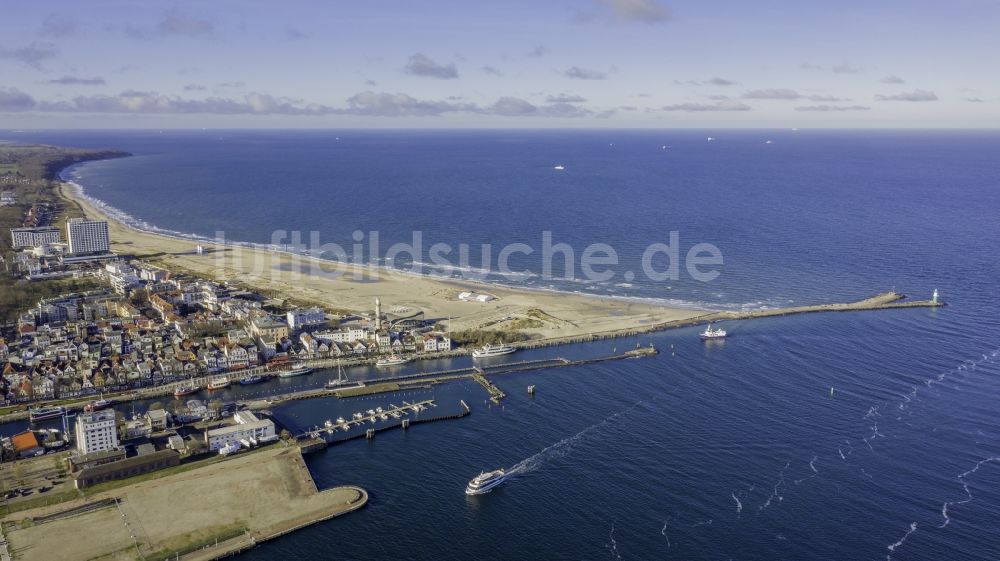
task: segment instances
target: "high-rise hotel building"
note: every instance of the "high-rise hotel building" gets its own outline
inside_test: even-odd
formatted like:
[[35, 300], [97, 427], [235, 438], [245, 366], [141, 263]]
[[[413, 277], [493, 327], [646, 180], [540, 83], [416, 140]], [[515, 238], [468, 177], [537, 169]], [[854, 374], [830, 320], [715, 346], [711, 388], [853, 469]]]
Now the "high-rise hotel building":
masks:
[[110, 246], [108, 225], [107, 221], [75, 218], [67, 221], [67, 237], [70, 254], [81, 254], [108, 253]]

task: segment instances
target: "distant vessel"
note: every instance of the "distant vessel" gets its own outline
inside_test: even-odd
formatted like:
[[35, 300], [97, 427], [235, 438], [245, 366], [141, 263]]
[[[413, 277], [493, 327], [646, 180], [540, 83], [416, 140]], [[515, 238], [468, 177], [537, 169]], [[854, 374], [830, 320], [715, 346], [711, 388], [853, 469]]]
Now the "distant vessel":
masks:
[[84, 412], [91, 412], [106, 409], [112, 406], [113, 402], [110, 400], [103, 398], [89, 403], [84, 406]]
[[176, 388], [173, 394], [175, 397], [179, 397], [196, 393], [202, 389], [198, 386], [194, 385], [187, 385]]
[[267, 380], [267, 378], [263, 376], [259, 375], [251, 375], [242, 378], [238, 381], [240, 385], [251, 385], [261, 383]]
[[219, 390], [228, 388], [232, 382], [228, 378], [222, 377], [217, 377], [212, 379], [209, 383], [207, 387], [208, 390]]
[[502, 343], [495, 345], [487, 344], [473, 351], [471, 355], [475, 358], [498, 356], [510, 354], [516, 351], [517, 349], [509, 345]]
[[707, 137], [707, 141], [710, 142], [714, 141], [716, 139], [713, 137]]
[[467, 484], [466, 495], [477, 495], [487, 493], [505, 481], [506, 477], [505, 470], [501, 468], [490, 472], [484, 472], [474, 478]]
[[278, 376], [281, 378], [287, 378], [310, 374], [314, 370], [303, 363], [296, 363], [292, 365], [291, 369], [279, 372]]
[[561, 171], [565, 169], [566, 168], [562, 165], [557, 165], [552, 168], [555, 170]]
[[727, 336], [727, 332], [721, 328], [717, 329], [713, 329], [710, 323], [705, 331], [700, 334], [700, 338], [704, 340], [724, 338]]
[[29, 412], [30, 421], [33, 422], [49, 419], [60, 417], [65, 413], [65, 409], [62, 407], [42, 407], [38, 408], [32, 409]]
[[396, 366], [404, 364], [409, 361], [407, 359], [398, 355], [393, 354], [387, 357], [380, 359], [376, 362], [376, 367], [387, 367]]

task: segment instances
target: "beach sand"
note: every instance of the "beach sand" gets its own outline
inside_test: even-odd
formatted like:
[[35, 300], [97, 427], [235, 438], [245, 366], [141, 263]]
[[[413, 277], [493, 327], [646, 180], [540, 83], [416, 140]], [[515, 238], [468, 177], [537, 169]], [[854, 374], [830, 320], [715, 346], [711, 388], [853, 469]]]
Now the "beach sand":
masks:
[[[480, 329], [502, 329], [530, 324], [534, 327], [519, 329], [534, 339], [571, 337], [593, 333], [642, 328], [653, 324], [687, 319], [704, 315], [706, 310], [667, 307], [618, 299], [593, 297], [555, 292], [502, 288], [457, 280], [444, 280], [368, 267], [327, 262], [264, 249], [182, 239], [138, 230], [117, 220], [89, 202], [72, 182], [59, 185], [62, 196], [77, 204], [88, 217], [108, 220], [113, 251], [123, 255], [134, 255], [158, 263], [165, 267], [220, 281], [236, 281], [273, 298], [283, 298], [333, 309], [367, 312], [373, 309], [375, 297], [380, 297], [384, 311], [404, 316], [420, 310], [426, 319], [451, 320], [451, 330]], [[498, 298], [490, 302], [467, 302], [458, 300], [457, 295], [466, 290], [487, 292]], [[201, 255], [195, 250], [199, 243], [205, 248]], [[343, 273], [338, 276], [324, 271]]]

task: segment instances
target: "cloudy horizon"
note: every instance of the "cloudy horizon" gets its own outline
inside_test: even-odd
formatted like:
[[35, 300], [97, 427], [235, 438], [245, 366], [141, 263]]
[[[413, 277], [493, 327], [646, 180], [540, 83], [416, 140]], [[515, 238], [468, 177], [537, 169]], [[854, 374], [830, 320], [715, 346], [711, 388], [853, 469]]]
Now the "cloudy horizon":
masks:
[[519, 1], [496, 4], [385, 2], [377, 6], [303, 2], [282, 4], [225, 0], [209, 4], [189, 1], [140, 4], [104, 0], [86, 4], [56, 2], [18, 7], [18, 15], [0, 22], [0, 128], [156, 128], [513, 127], [524, 128], [669, 127], [976, 128], [1000, 126], [1000, 88], [985, 53], [1000, 52], [995, 28], [1000, 6], [978, 0], [960, 0], [945, 11], [930, 2], [845, 3], [824, 7], [772, 1], [753, 4], [683, 0], [567, 0], [543, 4]]

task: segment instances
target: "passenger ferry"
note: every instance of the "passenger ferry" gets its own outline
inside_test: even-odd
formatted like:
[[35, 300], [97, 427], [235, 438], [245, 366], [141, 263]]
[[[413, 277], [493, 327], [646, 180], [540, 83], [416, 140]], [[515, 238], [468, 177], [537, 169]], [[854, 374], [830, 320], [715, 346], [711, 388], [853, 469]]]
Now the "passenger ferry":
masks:
[[50, 419], [61, 417], [65, 412], [65, 408], [58, 406], [56, 407], [42, 407], [29, 410], [29, 418], [31, 422], [33, 422]]
[[401, 365], [406, 363], [409, 360], [396, 354], [380, 359], [376, 363], [376, 367], [388, 367]]
[[467, 484], [466, 495], [478, 495], [488, 493], [495, 487], [501, 484], [506, 478], [506, 474], [504, 469], [501, 468], [493, 471], [482, 473], [474, 478]]
[[727, 332], [721, 328], [717, 329], [713, 329], [710, 323], [705, 331], [700, 334], [700, 338], [703, 340], [718, 339], [724, 338], [727, 336]]
[[282, 371], [278, 373], [279, 378], [287, 378], [310, 374], [313, 370], [312, 368], [307, 366], [303, 363], [296, 363], [292, 365], [291, 369]]
[[231, 384], [231, 382], [228, 378], [222, 377], [217, 377], [212, 379], [209, 383], [207, 387], [208, 390], [219, 390], [228, 388]]
[[196, 393], [202, 389], [198, 386], [194, 385], [178, 386], [173, 393], [174, 397], [179, 397]]
[[495, 345], [488, 344], [473, 351], [471, 355], [475, 358], [480, 358], [505, 355], [515, 352], [517, 349], [509, 345], [502, 343]]

